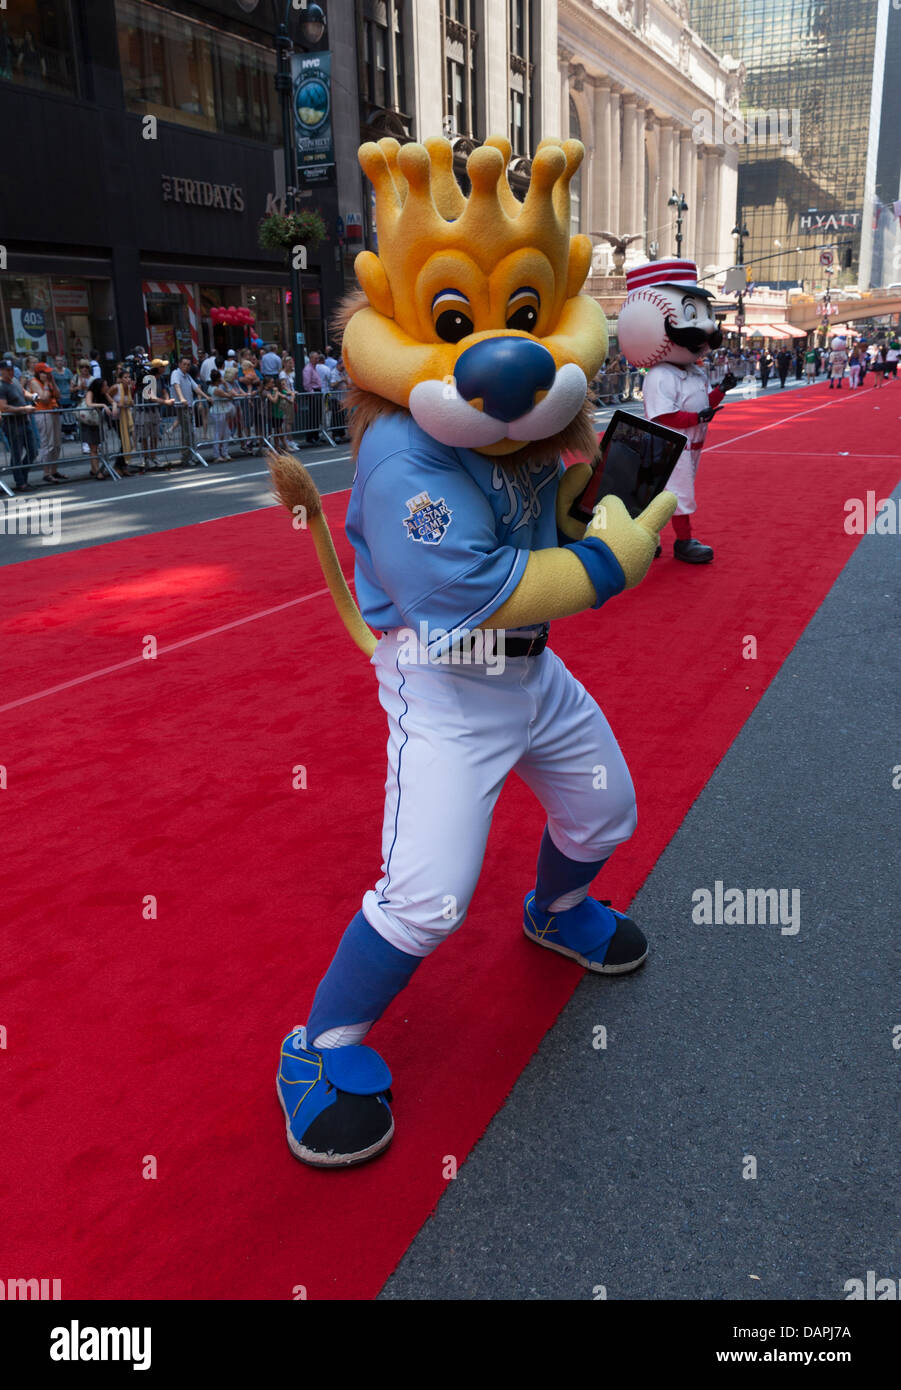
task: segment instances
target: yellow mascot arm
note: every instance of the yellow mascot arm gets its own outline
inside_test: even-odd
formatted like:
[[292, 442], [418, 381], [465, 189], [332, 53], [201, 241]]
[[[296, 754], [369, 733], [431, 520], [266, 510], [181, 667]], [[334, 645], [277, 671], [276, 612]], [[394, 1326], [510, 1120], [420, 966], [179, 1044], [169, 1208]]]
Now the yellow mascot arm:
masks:
[[[513, 594], [481, 626], [486, 628], [517, 627], [551, 621], [595, 607], [597, 593], [576, 551], [564, 546], [535, 551], [530, 555], [524, 575]], [[580, 540], [594, 539], [604, 542], [616, 558], [624, 574], [626, 588], [636, 587], [650, 568], [659, 539], [659, 531], [673, 515], [677, 500], [671, 492], [663, 491], [634, 521], [619, 498], [610, 495], [603, 499], [587, 527], [578, 527]], [[567, 474], [581, 470], [581, 478], [574, 478], [563, 488], [564, 477], [558, 490], [558, 525], [571, 500], [586, 485], [588, 465], [575, 465]], [[567, 517], [568, 526], [560, 528], [571, 535], [572, 519]]]

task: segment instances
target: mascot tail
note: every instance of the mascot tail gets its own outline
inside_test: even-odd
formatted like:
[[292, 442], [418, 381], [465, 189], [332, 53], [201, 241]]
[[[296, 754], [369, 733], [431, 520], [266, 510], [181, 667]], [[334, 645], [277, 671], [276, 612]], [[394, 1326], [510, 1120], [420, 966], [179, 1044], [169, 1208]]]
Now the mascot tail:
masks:
[[320, 566], [338, 612], [356, 645], [370, 658], [378, 645], [376, 638], [364, 620], [343, 575], [323, 511], [320, 494], [308, 470], [299, 462], [285, 454], [269, 454], [268, 462], [275, 495], [295, 518], [299, 508], [304, 508], [307, 525], [312, 536]]

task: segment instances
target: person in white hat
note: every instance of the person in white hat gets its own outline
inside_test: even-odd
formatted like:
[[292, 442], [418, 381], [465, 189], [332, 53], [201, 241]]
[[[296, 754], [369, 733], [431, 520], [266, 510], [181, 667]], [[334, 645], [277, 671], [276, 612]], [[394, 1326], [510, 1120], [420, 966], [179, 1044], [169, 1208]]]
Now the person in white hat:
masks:
[[696, 264], [688, 260], [671, 259], [647, 263], [627, 272], [627, 295], [618, 320], [619, 346], [631, 363], [647, 369], [642, 386], [645, 418], [684, 433], [689, 441], [666, 486], [679, 498], [672, 524], [676, 535], [673, 556], [690, 564], [702, 564], [712, 562], [714, 550], [693, 537], [691, 518], [696, 509], [695, 479], [708, 424], [726, 392], [736, 383], [730, 371], [712, 391], [705, 370], [698, 361], [721, 346], [722, 336], [710, 309], [713, 293], [698, 284]]

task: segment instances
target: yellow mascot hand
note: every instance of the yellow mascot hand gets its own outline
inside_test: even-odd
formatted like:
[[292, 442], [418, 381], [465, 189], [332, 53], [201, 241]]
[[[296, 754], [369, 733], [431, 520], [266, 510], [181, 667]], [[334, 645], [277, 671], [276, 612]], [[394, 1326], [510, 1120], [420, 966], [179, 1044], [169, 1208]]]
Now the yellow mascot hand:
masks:
[[569, 509], [575, 498], [579, 496], [587, 485], [592, 473], [592, 466], [587, 462], [579, 462], [569, 466], [560, 478], [557, 491], [556, 504], [556, 523], [559, 530], [571, 540], [576, 541], [583, 539], [585, 532], [584, 523], [570, 516]]
[[621, 499], [614, 495], [605, 496], [596, 508], [591, 521], [585, 529], [583, 538], [596, 538], [605, 542], [620, 564], [626, 579], [626, 588], [635, 587], [643, 579], [651, 565], [659, 539], [659, 532], [672, 516], [678, 500], [670, 491], [662, 491], [635, 520], [631, 517]]

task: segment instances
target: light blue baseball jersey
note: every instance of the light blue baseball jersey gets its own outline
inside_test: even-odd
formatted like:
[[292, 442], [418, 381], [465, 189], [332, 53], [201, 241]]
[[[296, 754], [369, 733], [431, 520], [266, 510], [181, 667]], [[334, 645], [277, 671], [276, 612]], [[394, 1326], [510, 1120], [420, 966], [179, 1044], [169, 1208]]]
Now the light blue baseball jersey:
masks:
[[563, 470], [561, 461], [509, 467], [471, 450], [443, 445], [428, 436], [407, 412], [383, 416], [367, 429], [361, 442], [345, 527], [356, 552], [355, 581], [357, 599], [365, 620], [376, 630], [426, 626], [452, 635], [476, 629], [513, 593], [523, 576], [531, 550], [557, 546], [555, 510], [556, 480]]

